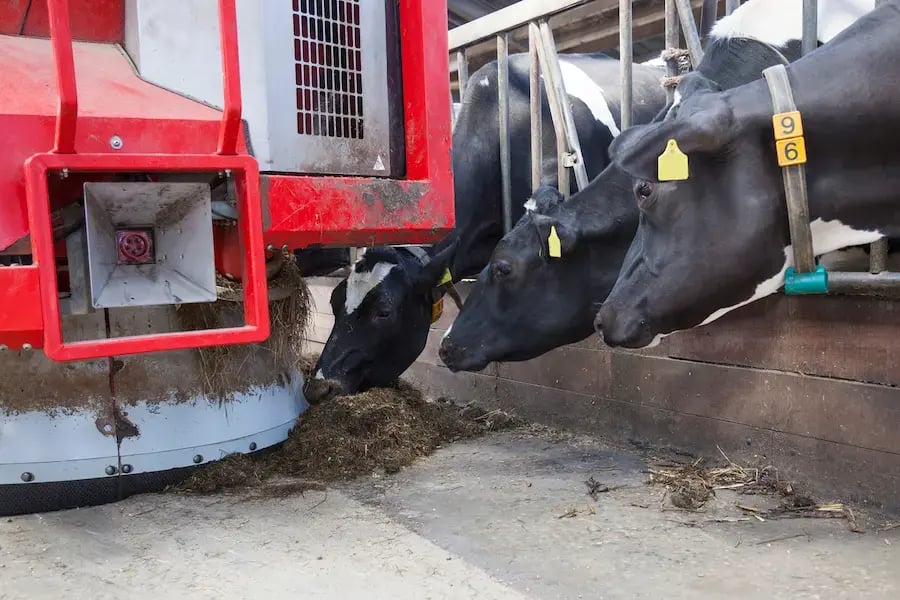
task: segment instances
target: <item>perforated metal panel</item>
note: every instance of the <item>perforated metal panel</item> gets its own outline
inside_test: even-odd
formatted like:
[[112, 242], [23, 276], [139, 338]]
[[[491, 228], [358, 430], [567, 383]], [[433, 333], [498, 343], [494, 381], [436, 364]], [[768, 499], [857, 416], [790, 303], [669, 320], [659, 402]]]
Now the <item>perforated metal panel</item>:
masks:
[[[249, 127], [251, 146], [262, 171], [342, 175], [399, 176], [405, 173], [397, 0], [238, 0], [238, 21], [244, 115]], [[216, 2], [195, 0], [126, 0], [126, 46], [144, 79], [221, 107], [221, 67], [218, 46]]]

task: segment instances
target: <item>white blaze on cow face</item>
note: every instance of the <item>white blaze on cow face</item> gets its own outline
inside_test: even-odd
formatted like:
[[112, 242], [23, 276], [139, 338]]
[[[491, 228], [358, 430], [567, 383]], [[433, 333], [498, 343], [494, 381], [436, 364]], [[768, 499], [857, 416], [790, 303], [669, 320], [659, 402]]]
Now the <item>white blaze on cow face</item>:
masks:
[[567, 94], [575, 97], [585, 103], [597, 121], [601, 122], [609, 130], [613, 137], [619, 136], [620, 131], [611, 112], [602, 89], [583, 71], [572, 63], [560, 58], [559, 63], [565, 88]]
[[345, 310], [348, 315], [353, 313], [362, 303], [368, 294], [380, 284], [397, 265], [393, 263], [385, 262], [379, 262], [369, 271], [358, 272], [356, 265], [347, 280], [347, 284], [345, 306]]
[[320, 380], [324, 380], [325, 378], [322, 369], [319, 369], [316, 373], [314, 377], [314, 379]]
[[536, 200], [535, 202], [534, 198], [529, 198], [523, 205], [526, 211], [536, 211], [537, 209]]
[[[858, 230], [844, 224], [839, 220], [825, 221], [817, 217], [810, 225], [814, 255], [819, 256], [847, 247], [869, 244], [881, 238], [882, 234], [877, 231]], [[794, 259], [792, 245], [784, 247], [785, 261], [781, 269], [770, 278], [758, 284], [754, 294], [746, 300], [735, 305], [717, 310], [704, 320], [700, 325], [705, 325], [738, 308], [762, 298], [775, 293], [783, 286], [785, 269], [793, 265]]]

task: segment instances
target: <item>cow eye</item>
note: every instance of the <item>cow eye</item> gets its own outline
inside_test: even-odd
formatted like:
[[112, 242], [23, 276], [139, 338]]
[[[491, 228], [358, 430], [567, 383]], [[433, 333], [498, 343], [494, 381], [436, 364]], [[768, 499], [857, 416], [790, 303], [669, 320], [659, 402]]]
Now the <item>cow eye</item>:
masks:
[[384, 309], [379, 309], [376, 313], [376, 318], [380, 319], [384, 319], [389, 318], [392, 314], [390, 310]]
[[498, 261], [492, 264], [492, 273], [495, 278], [505, 277], [511, 273], [512, 269], [511, 265], [505, 261]]
[[649, 182], [644, 181], [639, 183], [636, 188], [637, 197], [641, 200], [646, 200], [652, 195], [654, 188], [653, 184]]

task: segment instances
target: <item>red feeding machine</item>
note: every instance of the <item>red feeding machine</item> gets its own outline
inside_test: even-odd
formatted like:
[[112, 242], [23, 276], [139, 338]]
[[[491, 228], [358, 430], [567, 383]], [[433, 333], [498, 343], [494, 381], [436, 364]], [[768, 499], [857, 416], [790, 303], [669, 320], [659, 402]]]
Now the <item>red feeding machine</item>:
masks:
[[[301, 374], [270, 359], [273, 350], [257, 346], [270, 336], [268, 276], [277, 270], [282, 251], [312, 247], [432, 243], [453, 228], [447, 45], [445, 36], [446, 2], [440, 0], [13, 0], [0, 3], [0, 358], [0, 486], [9, 496], [5, 512], [24, 512], [110, 499], [162, 479], [173, 469], [215, 460], [225, 453], [254, 451], [282, 441], [304, 405]], [[197, 349], [247, 344], [240, 363], [209, 375], [210, 355]], [[225, 302], [236, 310], [204, 313], [205, 308]], [[185, 314], [219, 315], [186, 324]], [[223, 276], [232, 282], [223, 301]]]

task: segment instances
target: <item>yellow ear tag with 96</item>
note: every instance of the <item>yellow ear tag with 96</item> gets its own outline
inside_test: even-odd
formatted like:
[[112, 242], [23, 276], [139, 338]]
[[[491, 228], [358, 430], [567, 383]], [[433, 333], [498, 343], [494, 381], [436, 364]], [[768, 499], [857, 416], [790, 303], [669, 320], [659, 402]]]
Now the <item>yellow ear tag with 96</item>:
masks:
[[452, 277], [449, 269], [445, 269], [443, 274], [436, 287], [439, 287], [445, 284], [452, 282]]
[[551, 226], [550, 233], [548, 237], [548, 246], [549, 256], [552, 258], [561, 258], [561, 242], [556, 230], [555, 226]]
[[658, 157], [658, 179], [661, 181], [670, 181], [687, 180], [689, 176], [688, 165], [688, 158], [678, 147], [676, 140], [670, 139], [667, 144], [665, 151]]

